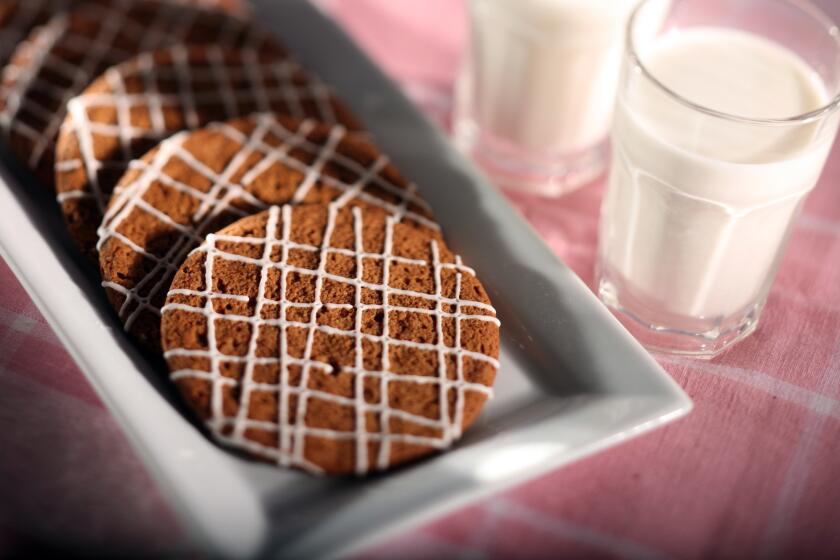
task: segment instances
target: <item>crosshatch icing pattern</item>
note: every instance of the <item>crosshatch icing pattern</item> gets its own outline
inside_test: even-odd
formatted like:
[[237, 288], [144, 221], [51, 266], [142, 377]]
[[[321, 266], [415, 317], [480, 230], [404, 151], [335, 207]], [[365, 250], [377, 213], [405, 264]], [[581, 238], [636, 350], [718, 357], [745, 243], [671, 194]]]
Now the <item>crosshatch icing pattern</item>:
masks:
[[96, 231], [114, 187], [132, 160], [140, 157], [160, 141], [180, 130], [197, 128], [214, 121], [223, 121], [257, 112], [272, 111], [301, 118], [310, 117], [326, 123], [340, 123], [351, 129], [359, 128], [357, 122], [324, 84], [308, 75], [288, 56], [246, 48], [231, 50], [216, 46], [176, 46], [144, 54], [111, 68], [68, 103], [68, 111], [58, 140], [56, 153], [56, 187], [64, 215], [72, 236], [82, 250], [95, 259]]
[[9, 64], [4, 68], [2, 83], [3, 95], [0, 99], [0, 126], [7, 136], [13, 152], [39, 174], [46, 183], [52, 185], [55, 142], [65, 115], [66, 104], [104, 70], [137, 54], [180, 42], [213, 43], [228, 48], [248, 46], [259, 51], [283, 52], [282, 48], [259, 27], [226, 12], [160, 1], [137, 0], [88, 5], [57, 15], [32, 33], [15, 51]]
[[345, 208], [332, 204], [276, 207], [244, 219], [212, 235], [188, 257], [174, 280], [163, 313], [163, 342], [171, 375], [186, 399], [220, 441], [272, 462], [316, 472], [361, 474], [395, 465], [449, 446], [472, 423], [489, 395], [498, 368], [499, 324], [486, 293], [473, 272], [428, 229], [401, 222], [377, 208]]
[[99, 232], [100, 269], [111, 301], [127, 329], [153, 350], [159, 348], [159, 315], [170, 280], [188, 253], [203, 241], [204, 236], [240, 218], [273, 204], [334, 202], [337, 206], [360, 205], [380, 208], [397, 217], [438, 231], [427, 204], [417, 195], [415, 185], [406, 181], [379, 151], [363, 137], [349, 132], [340, 125], [332, 126], [270, 114], [260, 114], [224, 123], [216, 123], [197, 131], [175, 134], [134, 164], [117, 187]]
[[66, 9], [74, 3], [78, 4], [80, 0], [5, 0], [0, 7], [0, 64], [6, 64], [18, 43], [23, 40], [32, 29], [44, 23], [53, 15]]
[[[28, 33], [37, 26], [45, 23], [52, 17], [69, 8], [82, 5], [92, 0], [3, 0], [0, 4], [0, 64], [5, 64], [9, 59], [18, 43], [25, 39]], [[167, 0], [176, 3], [189, 4], [211, 8], [223, 8], [242, 15], [249, 13], [248, 0]], [[105, 0], [93, 0], [102, 4]], [[122, 0], [127, 2], [132, 0]]]

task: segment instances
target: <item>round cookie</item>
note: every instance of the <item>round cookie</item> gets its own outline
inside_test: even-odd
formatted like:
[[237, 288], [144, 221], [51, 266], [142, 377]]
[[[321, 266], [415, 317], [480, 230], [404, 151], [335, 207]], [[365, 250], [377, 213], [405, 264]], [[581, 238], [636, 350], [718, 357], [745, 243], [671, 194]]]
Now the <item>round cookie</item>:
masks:
[[[0, 65], [6, 65], [15, 47], [36, 27], [45, 23], [53, 16], [69, 8], [85, 4], [86, 0], [0, 0]], [[236, 13], [248, 14], [248, 7], [244, 0], [170, 0], [170, 1], [196, 5], [213, 8], [224, 8]]]
[[108, 69], [79, 95], [70, 100], [56, 147], [55, 183], [59, 201], [71, 237], [87, 256], [96, 263], [96, 232], [114, 187], [132, 159], [139, 158], [161, 140], [180, 130], [197, 128], [215, 121], [223, 121], [255, 112], [272, 111], [303, 118], [310, 117], [329, 123], [340, 123], [350, 129], [358, 129], [358, 123], [342, 103], [336, 99], [322, 83], [310, 77], [292, 60], [272, 52], [262, 53], [250, 49], [230, 50], [215, 46], [193, 46], [177, 45], [141, 55]]
[[201, 243], [205, 235], [272, 204], [327, 203], [333, 201], [339, 205], [364, 205], [380, 207], [398, 217], [438, 230], [426, 203], [417, 196], [415, 189], [362, 134], [347, 132], [345, 127], [263, 113], [223, 123], [214, 123], [200, 130], [175, 134], [133, 164], [117, 186], [99, 232], [100, 269], [107, 295], [129, 332], [151, 351], [159, 351], [159, 313], [172, 277], [189, 251]]
[[49, 185], [54, 183], [54, 148], [60, 125], [63, 121], [67, 102], [81, 91], [96, 77], [108, 68], [139, 53], [178, 43], [213, 43], [225, 48], [249, 47], [260, 52], [284, 52], [283, 48], [265, 33], [239, 17], [223, 11], [162, 1], [149, 0], [117, 1], [100, 4], [88, 4], [55, 16], [44, 25], [34, 30], [15, 50], [10, 61], [3, 70], [0, 103], [0, 127], [6, 133], [11, 150]]
[[429, 230], [400, 222], [378, 209], [340, 208], [331, 204], [273, 207], [207, 236], [206, 242], [190, 254], [173, 280], [162, 316], [162, 342], [172, 378], [186, 401], [219, 441], [273, 463], [333, 474], [361, 474], [394, 466], [448, 447], [474, 421], [489, 395], [498, 368], [499, 324], [487, 294], [473, 272]]

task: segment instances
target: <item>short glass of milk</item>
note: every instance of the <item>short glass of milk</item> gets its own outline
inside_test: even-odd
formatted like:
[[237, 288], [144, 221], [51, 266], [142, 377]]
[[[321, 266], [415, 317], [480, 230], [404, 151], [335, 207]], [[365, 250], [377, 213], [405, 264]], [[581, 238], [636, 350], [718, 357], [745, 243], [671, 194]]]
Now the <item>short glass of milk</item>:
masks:
[[626, 22], [637, 0], [469, 0], [470, 34], [457, 85], [453, 131], [456, 144], [484, 169], [496, 183], [506, 188], [546, 196], [562, 195], [603, 175], [608, 161], [606, 147], [621, 65]]
[[612, 163], [601, 216], [597, 278], [599, 296], [646, 346], [654, 350], [708, 357], [714, 356], [754, 331], [794, 223], [806, 197], [818, 181], [837, 131], [840, 82], [840, 33], [828, 17], [805, 0], [643, 0], [628, 22], [627, 44], [612, 133]]

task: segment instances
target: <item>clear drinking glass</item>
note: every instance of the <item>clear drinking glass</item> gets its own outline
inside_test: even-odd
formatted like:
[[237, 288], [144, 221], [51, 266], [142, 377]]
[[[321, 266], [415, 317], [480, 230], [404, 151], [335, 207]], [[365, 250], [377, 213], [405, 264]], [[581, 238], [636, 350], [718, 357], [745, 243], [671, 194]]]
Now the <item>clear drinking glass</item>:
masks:
[[[710, 357], [754, 332], [794, 222], [806, 197], [818, 180], [837, 131], [840, 82], [840, 47], [838, 30], [828, 17], [805, 0], [645, 0], [636, 8], [628, 24], [627, 44], [612, 133], [612, 165], [601, 215], [597, 280], [600, 298], [644, 344], [653, 350]], [[719, 48], [723, 63], [703, 69], [699, 57], [714, 57]], [[798, 104], [811, 109], [800, 113], [762, 115]], [[718, 101], [737, 111], [717, 111]], [[762, 81], [761, 91], [741, 96]]]
[[454, 126], [455, 142], [501, 186], [544, 196], [556, 196], [588, 183], [604, 173], [607, 160], [606, 144], [619, 75], [627, 19], [636, 0], [469, 0], [471, 31], [457, 87]]

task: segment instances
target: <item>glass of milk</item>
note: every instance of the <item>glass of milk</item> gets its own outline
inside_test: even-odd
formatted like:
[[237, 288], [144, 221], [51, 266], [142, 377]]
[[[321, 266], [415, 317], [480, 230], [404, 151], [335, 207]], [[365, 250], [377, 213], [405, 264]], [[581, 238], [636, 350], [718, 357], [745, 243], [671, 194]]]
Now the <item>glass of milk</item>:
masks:
[[467, 153], [501, 186], [547, 196], [559, 195], [590, 182], [604, 173], [607, 161], [606, 145], [619, 77], [627, 20], [637, 0], [469, 0], [471, 33], [456, 90], [454, 133], [456, 144]]
[[600, 297], [638, 338], [652, 350], [712, 357], [754, 331], [797, 215], [821, 173], [837, 131], [840, 82], [840, 34], [829, 18], [805, 0], [643, 0], [628, 22], [627, 45], [612, 134], [612, 164], [601, 215], [597, 279]]

